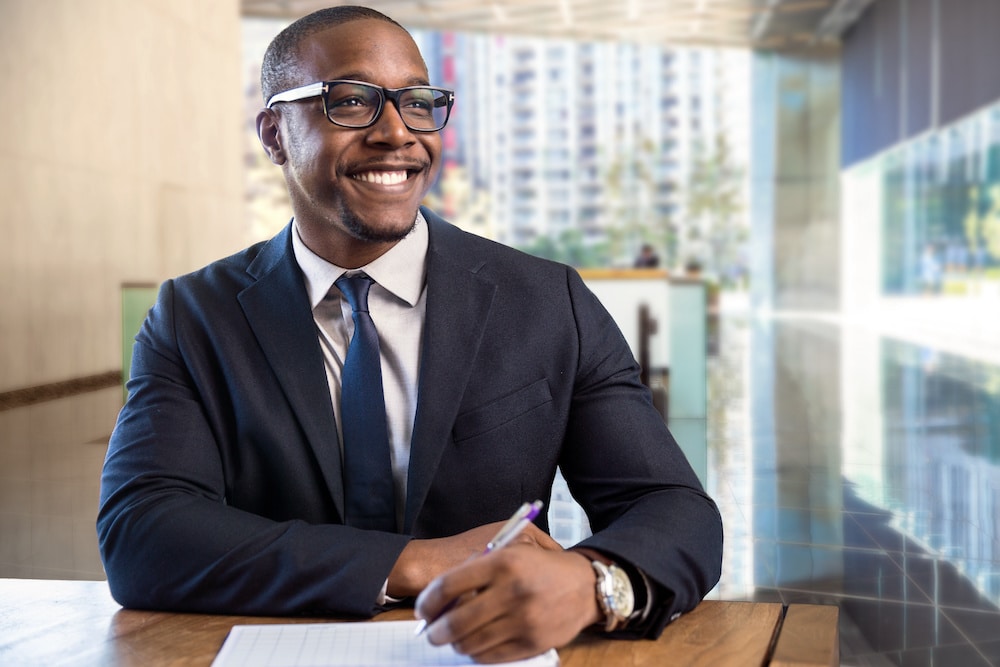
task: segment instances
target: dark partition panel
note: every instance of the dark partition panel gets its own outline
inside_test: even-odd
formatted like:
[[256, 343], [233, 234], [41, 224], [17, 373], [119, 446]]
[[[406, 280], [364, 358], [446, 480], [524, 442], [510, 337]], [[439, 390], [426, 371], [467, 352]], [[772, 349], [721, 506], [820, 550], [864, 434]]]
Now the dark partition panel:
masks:
[[1000, 0], [880, 0], [874, 2], [843, 38], [842, 165], [846, 167], [870, 157], [892, 146], [930, 130], [952, 123], [1000, 99]]

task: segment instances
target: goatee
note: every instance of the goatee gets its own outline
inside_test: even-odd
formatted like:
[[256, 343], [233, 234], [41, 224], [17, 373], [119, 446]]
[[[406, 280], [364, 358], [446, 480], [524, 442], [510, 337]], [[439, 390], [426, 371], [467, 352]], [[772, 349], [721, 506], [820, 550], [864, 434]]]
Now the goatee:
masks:
[[401, 230], [390, 227], [382, 228], [376, 228], [366, 223], [352, 211], [344, 210], [341, 219], [342, 224], [355, 238], [368, 242], [384, 243], [391, 242], [397, 242], [405, 238], [413, 229], [416, 223], [417, 217], [415, 213], [410, 224]]

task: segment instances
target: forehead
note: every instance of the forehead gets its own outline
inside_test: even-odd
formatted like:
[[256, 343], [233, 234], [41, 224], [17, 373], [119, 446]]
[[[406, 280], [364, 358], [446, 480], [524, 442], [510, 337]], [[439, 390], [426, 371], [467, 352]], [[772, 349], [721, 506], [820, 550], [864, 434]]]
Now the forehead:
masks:
[[365, 19], [342, 24], [313, 34], [302, 40], [297, 51], [298, 58], [295, 69], [302, 74], [301, 84], [338, 78], [360, 79], [388, 87], [399, 87], [427, 81], [427, 69], [416, 45], [407, 32], [388, 22]]

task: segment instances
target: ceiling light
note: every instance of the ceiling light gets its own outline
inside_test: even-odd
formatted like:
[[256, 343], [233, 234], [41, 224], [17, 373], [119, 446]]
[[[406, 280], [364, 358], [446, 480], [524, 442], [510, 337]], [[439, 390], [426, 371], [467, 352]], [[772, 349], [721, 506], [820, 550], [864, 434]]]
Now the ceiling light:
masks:
[[628, 0], [627, 9], [627, 18], [629, 22], [634, 22], [639, 20], [640, 16], [639, 0]]
[[570, 4], [570, 0], [559, 0], [559, 8], [563, 23], [566, 26], [573, 26], [573, 18]]

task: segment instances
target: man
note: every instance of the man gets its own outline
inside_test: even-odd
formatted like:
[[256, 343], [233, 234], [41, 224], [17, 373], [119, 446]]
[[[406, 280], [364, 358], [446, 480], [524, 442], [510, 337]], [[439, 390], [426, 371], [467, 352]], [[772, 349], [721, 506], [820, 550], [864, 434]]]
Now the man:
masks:
[[659, 267], [660, 261], [658, 256], [655, 252], [652, 245], [648, 244], [643, 244], [641, 247], [640, 252], [634, 263], [634, 268], [655, 268]]
[[[667, 622], [696, 605], [720, 576], [722, 522], [640, 384], [637, 366], [613, 321], [573, 271], [462, 232], [419, 205], [441, 168], [441, 138], [453, 97], [429, 86], [426, 67], [410, 35], [390, 18], [365, 8], [337, 7], [302, 18], [277, 36], [265, 56], [261, 80], [267, 106], [256, 118], [261, 144], [286, 177], [295, 219], [277, 237], [187, 276], [167, 281], [136, 340], [128, 400], [111, 439], [103, 476], [98, 531], [112, 594], [124, 606], [238, 614], [374, 614], [388, 605], [416, 597], [416, 615], [432, 620], [426, 635], [482, 661], [511, 660], [563, 645], [588, 626], [609, 628], [624, 636], [657, 636]], [[558, 465], [588, 515], [595, 535], [566, 552], [547, 535], [544, 516], [508, 548], [478, 557], [499, 526], [522, 502], [548, 498]], [[355, 344], [377, 329], [375, 367], [357, 375]], [[361, 405], [380, 379], [382, 388], [374, 413]], [[383, 466], [380, 473], [351, 472], [371, 459]], [[597, 594], [604, 584], [618, 586], [611, 601]], [[381, 444], [354, 445], [379, 430]], [[353, 289], [368, 285], [368, 309]], [[357, 509], [370, 499], [381, 509]]]

